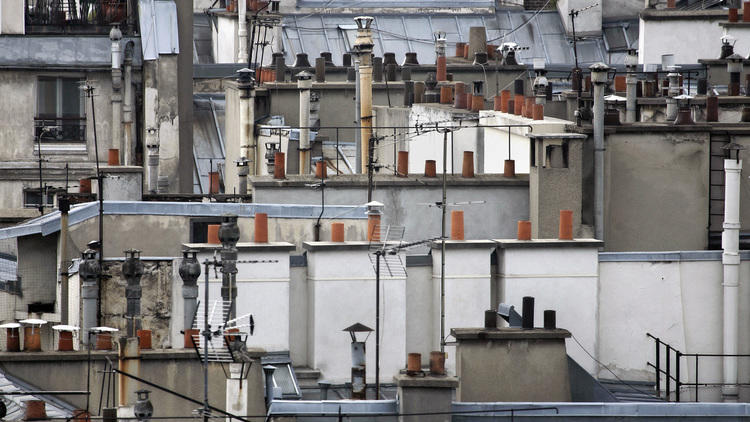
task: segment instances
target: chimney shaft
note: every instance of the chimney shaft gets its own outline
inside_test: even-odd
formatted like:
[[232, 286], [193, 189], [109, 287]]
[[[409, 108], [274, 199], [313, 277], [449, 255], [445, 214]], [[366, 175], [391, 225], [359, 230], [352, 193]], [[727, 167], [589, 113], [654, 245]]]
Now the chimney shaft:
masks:
[[311, 75], [306, 72], [298, 73], [299, 105], [299, 124], [300, 128], [299, 143], [299, 174], [306, 175], [310, 174], [310, 132], [309, 128], [310, 112], [310, 101], [312, 82]]
[[238, 88], [240, 92], [239, 109], [240, 114], [239, 118], [240, 128], [240, 157], [235, 158], [238, 159], [244, 158], [248, 163], [248, 174], [254, 175], [258, 174], [258, 161], [257, 157], [259, 152], [255, 145], [254, 126], [254, 100], [255, 96], [254, 83], [251, 69], [244, 68], [239, 71]]
[[371, 56], [374, 43], [373, 44], [372, 33], [370, 27], [374, 18], [366, 16], [361, 16], [354, 19], [358, 27], [357, 37], [353, 47], [359, 58], [360, 62], [359, 68], [360, 96], [360, 124], [361, 158], [360, 167], [361, 173], [367, 173], [368, 169], [369, 155], [369, 145], [372, 134], [372, 73]]

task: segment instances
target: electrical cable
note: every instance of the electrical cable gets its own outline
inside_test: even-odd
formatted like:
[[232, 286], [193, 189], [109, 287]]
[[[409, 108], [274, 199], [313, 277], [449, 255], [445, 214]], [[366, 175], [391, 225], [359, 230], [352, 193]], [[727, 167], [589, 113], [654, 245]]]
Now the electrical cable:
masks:
[[636, 392], [640, 394], [645, 394], [645, 392], [641, 390], [629, 383], [623, 380], [614, 372], [606, 365], [601, 362], [592, 355], [571, 332], [571, 336], [581, 349], [595, 362], [599, 365], [603, 367], [611, 374], [622, 384], [630, 388]]

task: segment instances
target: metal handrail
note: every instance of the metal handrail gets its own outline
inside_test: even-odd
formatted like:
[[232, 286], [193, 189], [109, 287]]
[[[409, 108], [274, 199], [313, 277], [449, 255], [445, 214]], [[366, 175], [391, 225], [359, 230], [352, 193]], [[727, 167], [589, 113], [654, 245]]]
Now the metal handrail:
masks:
[[[699, 383], [699, 359], [702, 357], [750, 357], [750, 354], [728, 354], [706, 353], [683, 353], [674, 347], [667, 343], [662, 341], [657, 337], [647, 332], [646, 336], [655, 340], [655, 365], [648, 361], [646, 365], [654, 368], [656, 380], [655, 387], [656, 394], [660, 396], [661, 388], [661, 374], [665, 374], [665, 398], [669, 402], [670, 388], [670, 381], [675, 381], [675, 401], [680, 403], [680, 388], [682, 385], [695, 387], [695, 402], [699, 402], [699, 386], [747, 385], [750, 385], [746, 383]], [[680, 381], [681, 359], [684, 357], [695, 357], [695, 381], [694, 383]], [[661, 369], [660, 362], [660, 354], [662, 345], [666, 348], [665, 365], [666, 369]], [[671, 352], [674, 352], [675, 358], [675, 373], [672, 377], [671, 370]]]

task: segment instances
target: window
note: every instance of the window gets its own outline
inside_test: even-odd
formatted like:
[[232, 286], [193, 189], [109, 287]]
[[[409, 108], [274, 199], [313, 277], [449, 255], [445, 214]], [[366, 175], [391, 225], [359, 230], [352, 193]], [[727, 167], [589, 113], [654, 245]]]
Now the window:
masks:
[[84, 109], [84, 98], [79, 87], [83, 79], [77, 78], [45, 77], [39, 77], [37, 83], [37, 113], [35, 119], [35, 136], [40, 137], [43, 142], [61, 141], [66, 142], [80, 142], [85, 141], [85, 131], [86, 121]]
[[[24, 197], [24, 207], [29, 208], [38, 208], [40, 203], [40, 192], [39, 188], [28, 188], [30, 189], [25, 189], [23, 193]], [[44, 207], [49, 208], [54, 207], [54, 196], [57, 191], [53, 189], [44, 189], [45, 194], [44, 195], [45, 198]]]

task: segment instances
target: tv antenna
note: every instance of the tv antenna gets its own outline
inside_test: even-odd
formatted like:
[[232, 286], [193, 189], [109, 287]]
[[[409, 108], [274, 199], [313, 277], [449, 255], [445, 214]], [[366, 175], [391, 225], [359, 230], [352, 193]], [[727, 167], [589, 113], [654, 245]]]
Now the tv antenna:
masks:
[[597, 6], [599, 3], [594, 3], [581, 9], [571, 9], [568, 14], [571, 18], [571, 22], [573, 35], [573, 43], [575, 66], [573, 70], [573, 78], [576, 83], [577, 81], [577, 98], [579, 102], [582, 92], [582, 72], [579, 66], [577, 51], [577, 39], [575, 27], [575, 20], [581, 12], [588, 10]]
[[381, 269], [389, 278], [406, 278], [406, 267], [399, 252], [436, 240], [434, 238], [407, 243], [403, 242], [405, 228], [401, 226], [386, 226], [382, 228], [379, 224], [374, 227], [369, 249], [369, 257], [375, 271], [376, 283], [376, 323], [375, 334], [376, 350], [375, 365], [376, 399], [380, 398], [380, 382], [379, 378], [380, 364], [380, 283]]

